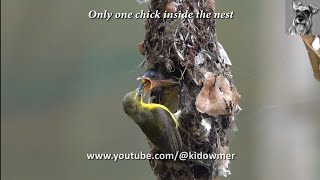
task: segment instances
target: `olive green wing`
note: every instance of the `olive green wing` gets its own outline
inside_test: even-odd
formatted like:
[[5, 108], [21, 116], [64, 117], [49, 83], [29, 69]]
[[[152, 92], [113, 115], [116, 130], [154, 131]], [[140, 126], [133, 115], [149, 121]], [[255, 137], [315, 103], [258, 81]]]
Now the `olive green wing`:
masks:
[[154, 115], [156, 120], [158, 120], [159, 126], [163, 127], [162, 128], [162, 132], [163, 132], [160, 138], [161, 139], [159, 145], [161, 147], [158, 147], [162, 152], [167, 153], [176, 153], [177, 151], [181, 152], [183, 143], [179, 132], [169, 112], [161, 108], [156, 108], [154, 111]]

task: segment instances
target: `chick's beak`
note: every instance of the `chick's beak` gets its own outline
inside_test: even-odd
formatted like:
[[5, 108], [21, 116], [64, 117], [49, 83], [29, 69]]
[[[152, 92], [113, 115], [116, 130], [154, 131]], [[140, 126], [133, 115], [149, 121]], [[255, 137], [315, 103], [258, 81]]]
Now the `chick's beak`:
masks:
[[144, 88], [144, 92], [149, 92], [156, 88], [161, 86], [164, 87], [168, 87], [172, 86], [177, 85], [180, 83], [171, 79], [164, 79], [160, 80], [156, 79], [150, 79], [149, 77], [145, 76], [142, 76], [137, 78], [137, 80], [141, 81], [143, 84]]
[[137, 80], [141, 81], [143, 85], [144, 92], [147, 92], [145, 93], [149, 92], [155, 88], [160, 86], [160, 81], [158, 80], [151, 80], [149, 77], [143, 76], [139, 77], [138, 76]]

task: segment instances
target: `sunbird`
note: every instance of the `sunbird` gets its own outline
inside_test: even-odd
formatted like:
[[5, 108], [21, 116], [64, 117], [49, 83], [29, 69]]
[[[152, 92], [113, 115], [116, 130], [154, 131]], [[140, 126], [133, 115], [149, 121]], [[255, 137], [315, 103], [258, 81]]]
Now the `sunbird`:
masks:
[[139, 86], [139, 88], [125, 95], [123, 101], [123, 107], [125, 112], [141, 129], [147, 137], [161, 152], [166, 153], [176, 153], [177, 151], [181, 152], [183, 145], [181, 137], [178, 130], [179, 126], [178, 120], [172, 112], [165, 106], [160, 104], [154, 103], [144, 103], [142, 95], [144, 90], [148, 90], [150, 83], [145, 82]]

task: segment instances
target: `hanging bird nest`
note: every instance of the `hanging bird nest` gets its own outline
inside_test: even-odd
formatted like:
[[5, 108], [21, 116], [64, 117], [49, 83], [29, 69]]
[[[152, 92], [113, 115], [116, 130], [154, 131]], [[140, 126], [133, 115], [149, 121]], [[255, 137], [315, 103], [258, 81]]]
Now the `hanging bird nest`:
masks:
[[[195, 15], [199, 12], [215, 14], [215, 0], [151, 0], [149, 7], [149, 12], [161, 12], [161, 18], [151, 19], [145, 19], [145, 26], [146, 32], [144, 40], [139, 45], [139, 52], [146, 57], [141, 64], [142, 67], [160, 69], [180, 82], [179, 87], [178, 99], [179, 103], [179, 119], [181, 126], [179, 130], [184, 144], [188, 147], [191, 152], [213, 153], [224, 154], [229, 153], [230, 140], [233, 134], [237, 129], [234, 120], [235, 114], [240, 111], [239, 103], [240, 97], [233, 82], [230, 68], [231, 62], [222, 46], [217, 40], [215, 19], [211, 15], [211, 18], [170, 18], [164, 18], [163, 13], [189, 12]], [[158, 179], [192, 179], [196, 178], [213, 179], [217, 176], [226, 176], [230, 174], [229, 164], [230, 160], [204, 160], [199, 163], [191, 162], [155, 160], [151, 160], [150, 163]], [[160, 98], [157, 90], [151, 94]], [[153, 153], [157, 152], [157, 149], [151, 145]]]

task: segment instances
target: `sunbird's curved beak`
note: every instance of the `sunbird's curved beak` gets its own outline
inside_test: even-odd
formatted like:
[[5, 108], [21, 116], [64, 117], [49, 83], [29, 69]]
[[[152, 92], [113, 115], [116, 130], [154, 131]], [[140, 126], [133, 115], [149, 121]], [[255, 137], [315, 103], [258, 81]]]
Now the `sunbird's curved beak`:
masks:
[[142, 91], [144, 91], [145, 85], [144, 83], [143, 83], [139, 85], [137, 89], [138, 92], [137, 92], [136, 96], [142, 97]]

